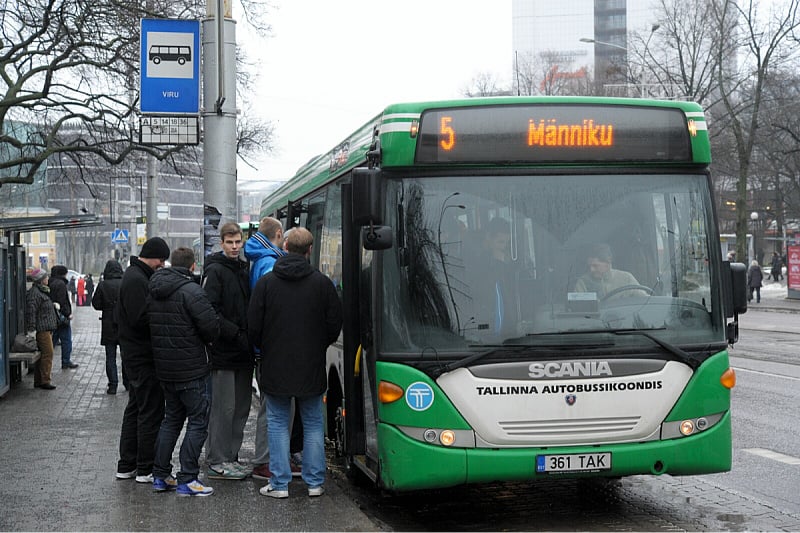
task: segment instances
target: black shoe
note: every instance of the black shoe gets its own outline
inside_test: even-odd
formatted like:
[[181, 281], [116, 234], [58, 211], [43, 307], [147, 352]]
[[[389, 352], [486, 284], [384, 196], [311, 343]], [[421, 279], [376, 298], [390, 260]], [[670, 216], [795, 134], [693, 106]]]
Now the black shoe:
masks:
[[108, 386], [107, 390], [107, 394], [111, 395], [115, 395], [117, 392], [117, 387]]
[[62, 364], [62, 369], [73, 369], [78, 367], [79, 365], [75, 363], [71, 362], [70, 363], [64, 364]]
[[42, 384], [37, 387], [46, 390], [51, 390], [56, 389], [56, 386], [49, 383], [45, 384]]

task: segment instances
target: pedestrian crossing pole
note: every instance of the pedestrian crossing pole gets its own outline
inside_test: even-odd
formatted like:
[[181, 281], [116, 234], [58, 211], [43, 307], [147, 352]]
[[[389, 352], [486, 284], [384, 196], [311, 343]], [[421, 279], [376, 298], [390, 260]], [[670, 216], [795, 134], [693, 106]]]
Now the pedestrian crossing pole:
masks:
[[[235, 22], [232, 18], [231, 0], [207, 0], [207, 15], [203, 22], [203, 62], [202, 66], [203, 84], [203, 107], [202, 111], [204, 135], [203, 140], [204, 166], [204, 204], [217, 210], [222, 215], [219, 224], [231, 221], [238, 222], [237, 199], [236, 148], [237, 144], [236, 119], [236, 64], [235, 57], [236, 47]], [[210, 232], [207, 221], [203, 221], [206, 228], [204, 239], [219, 232]]]

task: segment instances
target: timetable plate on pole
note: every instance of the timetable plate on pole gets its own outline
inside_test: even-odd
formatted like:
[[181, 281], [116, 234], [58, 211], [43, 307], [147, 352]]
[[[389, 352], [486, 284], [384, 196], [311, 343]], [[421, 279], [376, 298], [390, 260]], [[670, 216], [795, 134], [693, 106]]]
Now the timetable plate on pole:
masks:
[[140, 144], [151, 145], [199, 145], [199, 117], [188, 115], [146, 115], [140, 117], [139, 140]]

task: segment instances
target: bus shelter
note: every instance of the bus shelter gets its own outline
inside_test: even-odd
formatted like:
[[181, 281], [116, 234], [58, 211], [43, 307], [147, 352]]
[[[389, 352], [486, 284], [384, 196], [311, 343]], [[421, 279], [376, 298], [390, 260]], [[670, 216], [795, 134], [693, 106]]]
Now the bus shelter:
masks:
[[95, 214], [65, 215], [7, 218], [0, 220], [0, 272], [2, 279], [0, 286], [0, 353], [0, 397], [8, 391], [11, 384], [10, 359], [11, 347], [16, 334], [24, 331], [24, 321], [26, 290], [26, 251], [19, 238], [21, 233], [55, 229], [63, 231], [90, 226], [104, 225], [103, 221]]

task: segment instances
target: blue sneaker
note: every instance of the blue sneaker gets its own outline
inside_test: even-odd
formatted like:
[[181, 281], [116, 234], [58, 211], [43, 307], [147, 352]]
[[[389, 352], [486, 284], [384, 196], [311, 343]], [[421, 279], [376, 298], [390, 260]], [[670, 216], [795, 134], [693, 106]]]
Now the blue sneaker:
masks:
[[204, 486], [199, 480], [194, 480], [189, 483], [178, 485], [176, 491], [179, 496], [210, 496], [215, 490], [211, 487]]
[[176, 479], [171, 474], [169, 476], [163, 479], [154, 477], [153, 482], [153, 490], [156, 492], [163, 492], [176, 489], [178, 484]]

